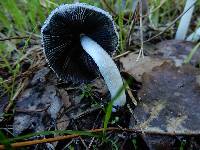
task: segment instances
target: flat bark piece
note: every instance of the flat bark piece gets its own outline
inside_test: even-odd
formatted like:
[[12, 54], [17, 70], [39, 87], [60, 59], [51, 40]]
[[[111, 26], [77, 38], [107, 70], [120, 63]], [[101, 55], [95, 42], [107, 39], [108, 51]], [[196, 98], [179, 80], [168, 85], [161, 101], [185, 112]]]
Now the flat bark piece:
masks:
[[158, 67], [155, 67], [152, 71], [148, 73], [144, 73], [142, 77], [142, 81], [143, 85], [141, 90], [139, 91], [138, 96], [141, 100], [141, 103], [135, 108], [134, 113], [137, 124], [135, 125], [130, 125], [131, 128], [137, 128], [141, 129], [145, 131], [177, 133], [184, 134], [200, 134], [200, 86], [199, 82], [200, 70], [197, 69], [190, 65], [188, 65], [181, 67], [176, 67], [171, 63], [165, 63]]

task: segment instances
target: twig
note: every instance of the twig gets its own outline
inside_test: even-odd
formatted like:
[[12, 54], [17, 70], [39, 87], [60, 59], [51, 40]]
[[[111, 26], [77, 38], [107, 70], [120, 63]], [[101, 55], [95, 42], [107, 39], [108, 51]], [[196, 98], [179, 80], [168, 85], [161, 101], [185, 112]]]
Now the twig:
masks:
[[74, 139], [73, 139], [66, 145], [65, 146], [63, 149], [64, 150], [66, 149], [73, 143]]
[[92, 144], [94, 141], [95, 137], [92, 137], [92, 138], [89, 144], [88, 148], [90, 149], [92, 145]]
[[[189, 132], [181, 133], [171, 132], [157, 131], [153, 131], [137, 129], [129, 129], [123, 128], [109, 127], [111, 128], [107, 128], [106, 131], [120, 132], [119, 131], [134, 133], [139, 134], [157, 135], [174, 136], [200, 136], [200, 133], [196, 132], [193, 133]], [[27, 141], [21, 142], [17, 142], [10, 145], [14, 148], [17, 148], [26, 146], [30, 146], [32, 145], [46, 143], [58, 141], [69, 139], [75, 138], [81, 136], [78, 134], [75, 134], [71, 135], [67, 135], [59, 136], [52, 138], [48, 138], [36, 140]], [[102, 132], [106, 129], [102, 128], [98, 128], [100, 129], [89, 130], [88, 132], [93, 133], [97, 133]], [[5, 149], [4, 145], [0, 145], [0, 149]]]
[[[131, 42], [130, 37], [131, 39], [131, 33], [133, 29], [135, 20], [134, 17], [133, 18], [130, 25], [127, 35], [126, 42], [126, 48], [127, 50], [130, 44], [130, 40]], [[134, 15], [135, 11], [134, 13], [133, 11], [133, 17]]]
[[80, 118], [84, 117], [84, 116], [94, 112], [94, 111], [98, 110], [102, 108], [101, 106], [97, 106], [99, 107], [92, 108], [80, 113], [81, 114], [79, 114], [71, 118], [75, 120], [76, 120]]
[[29, 36], [17, 36], [13, 37], [1, 38], [0, 41], [3, 41], [15, 39], [26, 39], [31, 37]]
[[[71, 117], [71, 118], [57, 122], [58, 123], [60, 123], [71, 120], [71, 119], [76, 120], [81, 118], [84, 117], [84, 116], [89, 114], [93, 112], [94, 111], [99, 110], [97, 109], [101, 109], [101, 107], [96, 107], [98, 108], [92, 108], [83, 112], [81, 112], [81, 113]], [[70, 111], [79, 107], [83, 105], [78, 104], [80, 105], [75, 106], [70, 109], [69, 109], [64, 113], [70, 112]]]
[[127, 35], [126, 44], [126, 48], [127, 50], [130, 45], [131, 41], [131, 35], [134, 25], [135, 20], [133, 19], [132, 19], [129, 30]]
[[114, 57], [113, 58], [114, 60], [124, 56], [130, 53], [132, 51], [127, 51]]
[[[22, 142], [19, 142], [11, 144], [12, 147], [14, 148], [27, 146], [39, 144], [53, 142], [62, 140], [67, 139], [75, 138], [79, 136], [78, 134], [74, 134], [74, 135], [57, 136], [57, 137], [45, 139], [34, 140]], [[5, 149], [4, 145], [0, 145], [0, 149]]]
[[49, 105], [44, 108], [32, 110], [26, 109], [21, 110], [23, 109], [16, 109], [16, 112], [25, 113], [39, 112], [42, 112], [47, 110], [51, 105], [52, 104], [47, 104]]
[[[94, 122], [92, 129], [98, 128], [95, 126], [97, 126], [95, 122], [98, 120], [102, 112], [102, 110], [100, 110]], [[94, 141], [95, 137], [92, 137], [92, 138], [89, 144], [88, 148], [90, 149], [92, 145], [92, 144]]]
[[173, 21], [172, 20], [172, 24], [171, 22], [168, 27], [166, 27], [163, 31], [152, 37], [145, 41], [144, 42], [144, 43], [148, 42], [157, 37], [164, 33], [166, 31], [174, 25], [179, 19], [193, 7], [196, 3], [196, 1], [194, 4], [190, 6], [187, 10], [183, 12]]
[[80, 135], [79, 137], [86, 150], [90, 150], [89, 149], [85, 142]]

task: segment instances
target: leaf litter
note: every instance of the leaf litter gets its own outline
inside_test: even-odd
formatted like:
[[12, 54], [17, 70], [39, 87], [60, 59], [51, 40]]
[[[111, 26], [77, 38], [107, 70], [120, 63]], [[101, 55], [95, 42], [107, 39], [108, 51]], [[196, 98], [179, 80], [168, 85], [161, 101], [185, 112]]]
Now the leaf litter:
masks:
[[[139, 89], [129, 86], [128, 96], [132, 95], [129, 99], [139, 100], [135, 106], [127, 110], [132, 111], [132, 115], [127, 115], [126, 111], [113, 114], [111, 120], [115, 123], [110, 126], [120, 125], [135, 129], [136, 128], [151, 132], [161, 133], [194, 134], [199, 133], [199, 118], [200, 114], [199, 105], [199, 88], [200, 78], [199, 69], [194, 67], [198, 62], [199, 55], [193, 57], [191, 61], [192, 65], [182, 65], [184, 60], [192, 47], [190, 42], [188, 46], [184, 44], [189, 42], [178, 42], [172, 41], [172, 45], [169, 41], [165, 41], [167, 46], [162, 48], [164, 41], [154, 46], [158, 49], [153, 53], [136, 62], [137, 54], [131, 53], [118, 59], [121, 66], [121, 71], [133, 77], [137, 82], [142, 84]], [[13, 130], [14, 135], [23, 134], [29, 132], [37, 132], [45, 130], [58, 129], [69, 129], [76, 130], [96, 128], [101, 127], [103, 114], [101, 109], [106, 103], [105, 99], [109, 99], [110, 95], [102, 79], [95, 79], [90, 85], [92, 90], [88, 97], [83, 97], [82, 93], [84, 89], [82, 85], [73, 86], [69, 83], [64, 83], [59, 81], [49, 68], [44, 65], [39, 65], [36, 72], [32, 72], [33, 76], [29, 76], [30, 80], [26, 88], [21, 94], [16, 101], [16, 111], [14, 115]], [[147, 135], [142, 135], [142, 139], [148, 149], [162, 148], [167, 147], [171, 148], [177, 144], [177, 138], [166, 135]], [[198, 147], [198, 140], [191, 135], [192, 140], [190, 146]], [[43, 55], [30, 54], [34, 55], [35, 59], [39, 58]], [[175, 63], [181, 59], [178, 68]], [[120, 121], [115, 121], [116, 116], [120, 118]], [[59, 142], [54, 146], [62, 147]], [[180, 46], [182, 51], [181, 55], [179, 51]], [[39, 64], [39, 62], [32, 66], [35, 67]], [[169, 53], [164, 54], [165, 50]], [[3, 111], [4, 105], [1, 106]]]
[[[181, 139], [189, 141], [188, 147], [194, 147], [198, 149], [200, 147], [199, 142], [199, 138], [194, 137], [194, 135], [200, 135], [200, 106], [200, 71], [198, 67], [200, 58], [200, 52], [198, 49], [195, 54], [191, 59], [189, 64], [185, 65], [184, 61], [195, 46], [195, 44], [187, 41], [167, 40], [159, 43], [155, 45], [155, 51], [151, 54], [136, 62], [137, 55], [133, 53], [130, 53], [126, 56], [119, 59], [122, 71], [127, 73], [133, 77], [133, 78], [142, 83], [141, 89], [137, 93], [137, 98], [139, 101], [138, 105], [134, 108], [130, 121], [129, 128], [141, 130], [148, 133], [155, 133], [153, 134], [146, 134], [142, 135], [142, 138], [146, 144], [146, 149], [166, 149], [179, 148]], [[178, 136], [171, 136], [176, 135]]]

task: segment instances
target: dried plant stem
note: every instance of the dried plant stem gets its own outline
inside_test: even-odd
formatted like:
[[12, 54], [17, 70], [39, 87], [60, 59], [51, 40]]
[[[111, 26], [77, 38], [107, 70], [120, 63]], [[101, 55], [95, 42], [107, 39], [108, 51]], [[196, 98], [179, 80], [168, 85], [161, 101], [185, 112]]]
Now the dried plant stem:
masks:
[[16, 36], [12, 37], [0, 38], [0, 41], [4, 41], [16, 39], [24, 39], [33, 38], [29, 36], [31, 35], [27, 36]]
[[134, 26], [135, 18], [134, 17], [135, 11], [133, 11], [133, 17], [130, 18], [133, 18], [129, 27], [129, 28], [126, 39], [126, 49], [128, 49], [129, 45], [130, 47], [131, 39], [131, 34]]
[[109, 5], [106, 0], [101, 0], [100, 2], [105, 5], [108, 10], [114, 15], [112, 16], [117, 16], [117, 14]]
[[114, 57], [113, 58], [114, 60], [124, 56], [130, 53], [132, 51], [127, 51]]
[[[57, 137], [45, 139], [33, 140], [29, 141], [19, 142], [11, 144], [11, 145], [13, 148], [17, 148], [27, 146], [38, 144], [53, 142], [62, 140], [67, 139], [69, 139], [79, 137], [79, 135], [77, 134], [72, 135], [58, 136]], [[4, 145], [0, 145], [0, 149], [5, 149]]]
[[136, 61], [139, 61], [140, 57], [144, 58], [144, 54], [143, 45], [144, 41], [143, 40], [143, 24], [142, 15], [143, 17], [142, 8], [142, 1], [140, 0], [139, 3], [139, 7], [140, 5], [139, 9], [140, 21], [140, 38], [141, 46], [138, 57], [137, 57]]
[[[189, 132], [181, 133], [172, 132], [156, 131], [151, 131], [139, 129], [129, 129], [123, 128], [109, 127], [111, 128], [107, 128], [106, 131], [120, 132], [119, 131], [134, 133], [139, 134], [157, 135], [174, 136], [200, 136], [200, 133], [193, 133]], [[71, 135], [67, 135], [59, 136], [52, 138], [48, 138], [36, 140], [27, 141], [21, 142], [17, 142], [10, 145], [14, 148], [16, 148], [23, 147], [38, 144], [53, 142], [58, 141], [69, 139], [76, 138], [80, 136], [79, 134], [75, 134]], [[88, 132], [95, 133], [102, 132], [106, 129], [102, 128], [98, 128], [100, 129], [89, 130]], [[5, 149], [4, 145], [0, 145], [0, 149]]]

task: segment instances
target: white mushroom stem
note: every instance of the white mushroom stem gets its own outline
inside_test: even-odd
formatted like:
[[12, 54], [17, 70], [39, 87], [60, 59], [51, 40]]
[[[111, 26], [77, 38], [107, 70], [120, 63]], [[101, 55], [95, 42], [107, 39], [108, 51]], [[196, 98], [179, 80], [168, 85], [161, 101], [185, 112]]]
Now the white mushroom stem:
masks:
[[182, 17], [179, 24], [178, 29], [176, 33], [176, 35], [175, 39], [179, 40], [183, 40], [187, 37], [186, 36], [189, 26], [192, 16], [194, 8], [194, 4], [195, 4], [197, 0], [187, 0], [185, 6], [184, 10], [185, 14]]
[[[119, 91], [123, 86], [123, 84], [121, 76], [119, 71], [116, 65], [112, 59], [106, 51], [97, 43], [93, 40], [87, 36], [83, 35], [80, 39], [83, 49], [92, 57], [94, 61], [97, 65], [101, 74], [102, 75], [109, 90], [111, 95], [111, 98], [113, 98], [117, 95]], [[122, 106], [125, 104], [126, 100], [125, 92], [124, 89], [123, 90], [120, 94], [115, 100], [113, 104], [115, 106]], [[115, 111], [114, 107], [113, 110], [114, 111]]]

